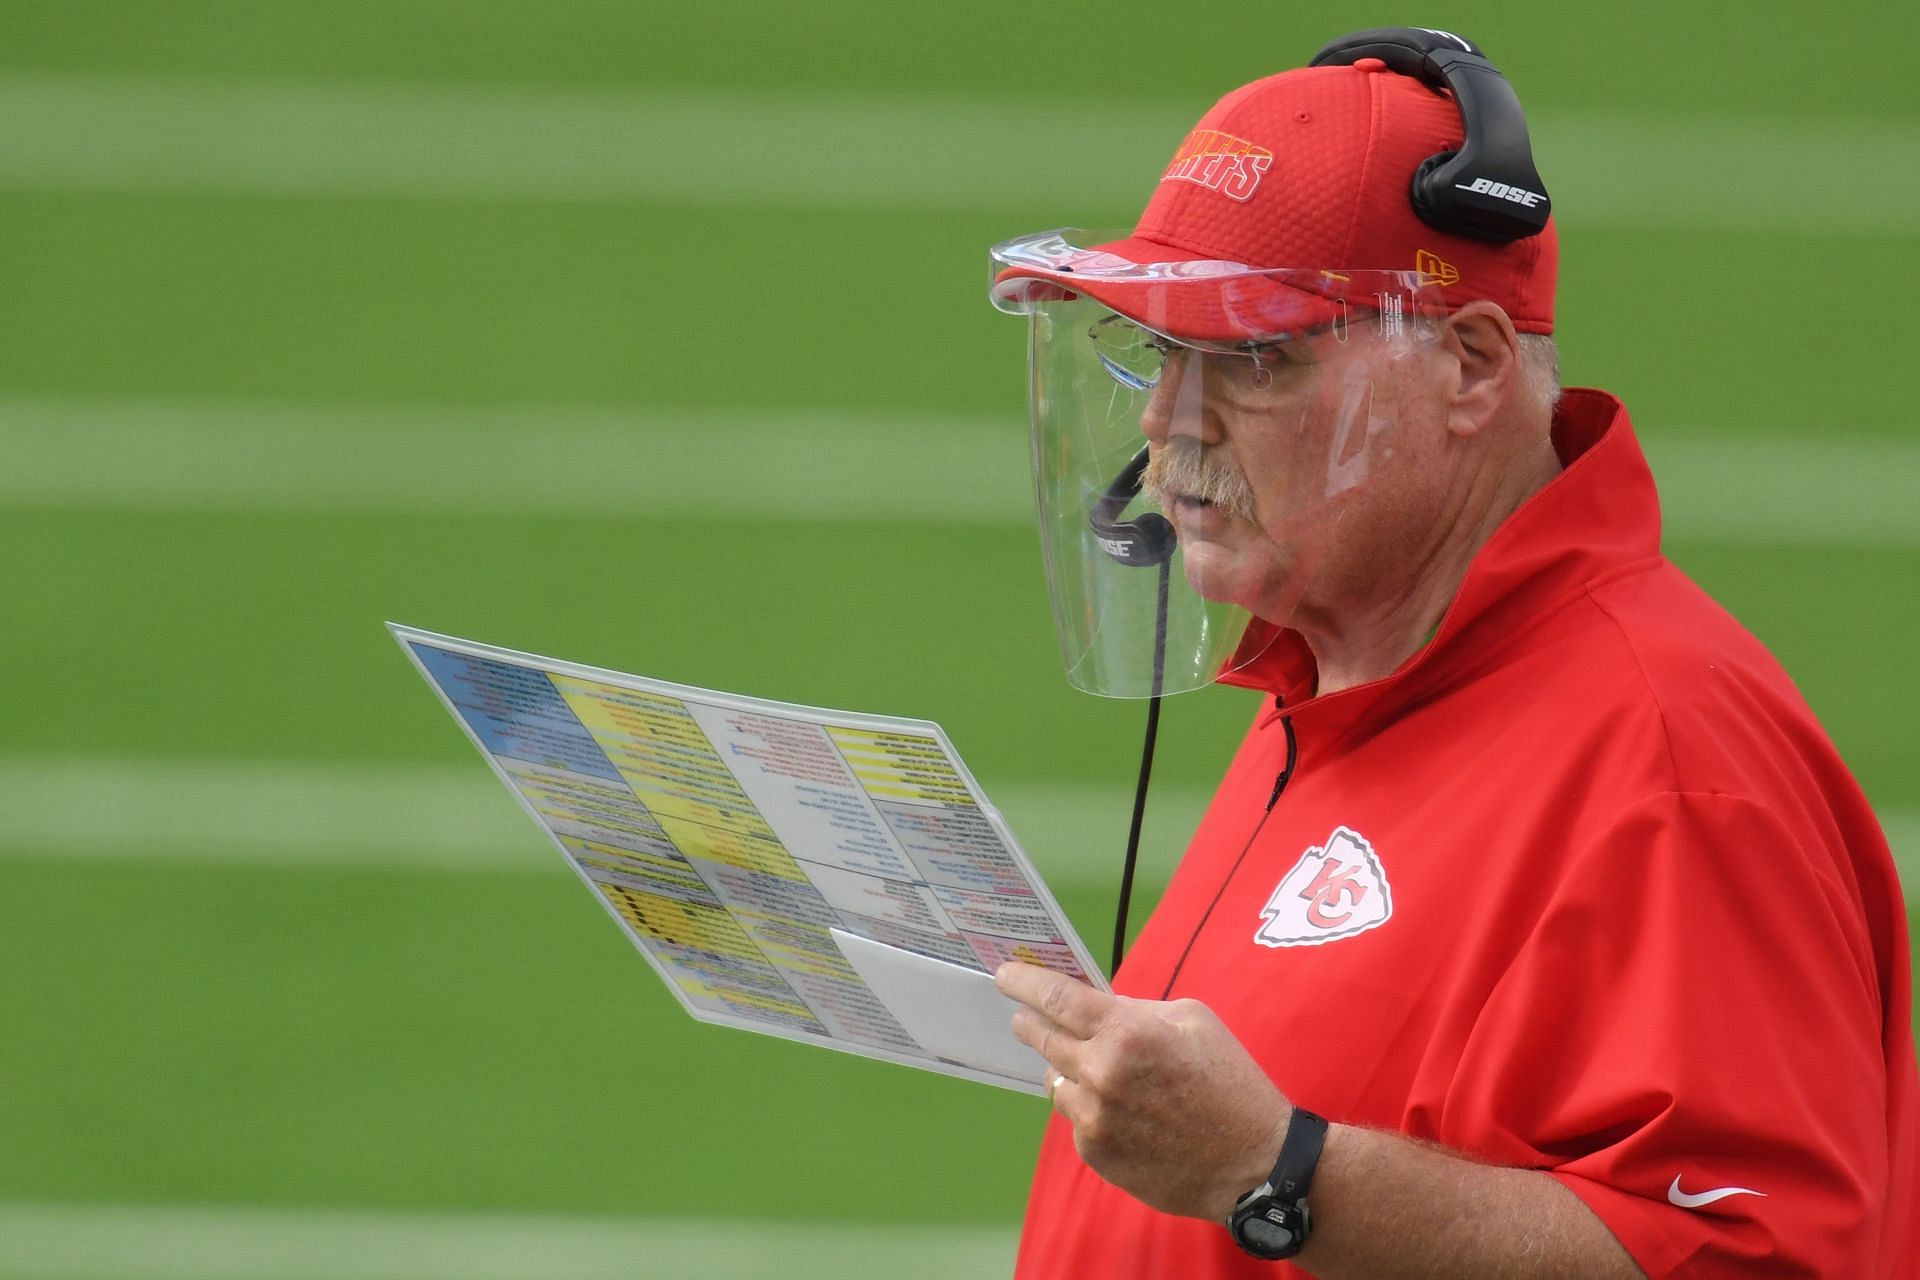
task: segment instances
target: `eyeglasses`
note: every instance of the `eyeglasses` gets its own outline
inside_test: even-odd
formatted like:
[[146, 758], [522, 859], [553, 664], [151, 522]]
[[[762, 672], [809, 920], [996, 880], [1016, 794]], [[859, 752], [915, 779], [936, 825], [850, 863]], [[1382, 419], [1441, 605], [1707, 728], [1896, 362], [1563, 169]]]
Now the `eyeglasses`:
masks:
[[1089, 326], [1088, 335], [1101, 365], [1115, 382], [1132, 391], [1149, 392], [1158, 384], [1163, 374], [1166, 360], [1176, 345], [1171, 340], [1145, 329], [1117, 313], [1111, 312]]
[[1110, 312], [1089, 326], [1087, 333], [1102, 368], [1113, 381], [1132, 392], [1150, 393], [1162, 379], [1167, 359], [1177, 351], [1192, 351], [1201, 355], [1237, 357], [1220, 363], [1244, 378], [1253, 390], [1265, 390], [1273, 381], [1273, 368], [1295, 360], [1287, 352], [1299, 350], [1302, 340], [1329, 334], [1344, 344], [1351, 322], [1346, 318], [1300, 332], [1271, 339], [1211, 347], [1178, 342], [1143, 327], [1119, 313]]

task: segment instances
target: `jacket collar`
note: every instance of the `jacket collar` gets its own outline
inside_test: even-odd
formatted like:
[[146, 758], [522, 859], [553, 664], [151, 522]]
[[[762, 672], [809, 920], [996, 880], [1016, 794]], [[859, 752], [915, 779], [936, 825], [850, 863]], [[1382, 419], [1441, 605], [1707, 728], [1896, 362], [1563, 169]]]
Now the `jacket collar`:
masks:
[[1220, 678], [1221, 682], [1275, 693], [1276, 707], [1319, 723], [1361, 729], [1382, 723], [1411, 701], [1473, 676], [1515, 639], [1601, 577], [1659, 556], [1660, 518], [1656, 486], [1622, 403], [1608, 392], [1574, 388], [1561, 397], [1551, 434], [1564, 469], [1503, 522], [1478, 552], [1432, 639], [1389, 676], [1322, 697], [1315, 695], [1316, 669], [1312, 653], [1299, 633], [1255, 621], [1240, 650], [1263, 646], [1258, 655]]

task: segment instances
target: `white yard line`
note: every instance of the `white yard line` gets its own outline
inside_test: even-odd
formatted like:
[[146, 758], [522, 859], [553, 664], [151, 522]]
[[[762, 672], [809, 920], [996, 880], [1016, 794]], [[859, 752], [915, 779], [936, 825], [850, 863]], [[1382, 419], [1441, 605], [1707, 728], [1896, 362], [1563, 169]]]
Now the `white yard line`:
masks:
[[1642, 428], [1642, 439], [1660, 489], [1666, 534], [1676, 540], [1728, 544], [1920, 549], [1920, 504], [1913, 501], [1913, 483], [1920, 478], [1920, 443], [1911, 436], [1865, 436], [1811, 427], [1799, 432], [1671, 431]]
[[1883, 810], [1878, 815], [1894, 856], [1907, 897], [1910, 910], [1920, 908], [1920, 810]]
[[133, 860], [192, 864], [388, 868], [507, 873], [559, 870], [560, 860], [477, 757], [469, 768], [68, 757], [0, 757], [0, 790], [9, 800], [0, 810], [0, 851], [15, 857], [47, 857], [69, 862]]
[[[401, 766], [116, 758], [115, 757], [0, 757], [0, 860], [248, 866], [294, 868], [565, 875], [561, 859], [476, 755], [470, 765]], [[1059, 888], [1110, 890], [1116, 882], [1132, 795], [1129, 784], [995, 782], [983, 784], [1042, 873]], [[1208, 801], [1205, 788], [1161, 785], [1152, 792], [1142, 850], [1142, 874], [1147, 882], [1166, 879]], [[1920, 810], [1883, 812], [1882, 821], [1909, 883], [1920, 886]]]
[[746, 417], [702, 411], [388, 409], [377, 406], [247, 405], [0, 398], [0, 507], [326, 512], [355, 511], [632, 517], [1009, 524], [1030, 520], [1024, 421], [879, 420], [834, 414]]
[[[1023, 424], [1017, 419], [913, 418], [850, 414], [756, 415], [623, 409], [334, 406], [0, 396], [0, 509], [444, 514], [672, 518], [1015, 526], [1032, 520]], [[1908, 492], [1920, 469], [1920, 441], [1824, 429], [1682, 432], [1642, 427], [1665, 500], [1668, 533], [1682, 542], [1920, 548], [1920, 507]]]
[[700, 1221], [523, 1214], [0, 1202], [0, 1275], [28, 1280], [383, 1280], [759, 1280], [851, 1280], [855, 1277], [911, 1276], [925, 1280], [965, 1280], [1011, 1274], [1017, 1228], [727, 1220]]
[[[561, 858], [477, 756], [466, 766], [387, 766], [87, 757], [0, 757], [0, 859], [43, 859], [71, 863], [134, 861], [162, 864], [565, 875]], [[1132, 794], [1124, 779], [1116, 786], [1057, 784], [992, 785], [989, 794], [1049, 881], [1066, 887], [1105, 886], [1117, 874]], [[1207, 796], [1198, 790], [1168, 787], [1154, 793], [1143, 864], [1148, 874], [1168, 869], [1196, 823]]]
[[[1206, 103], [696, 91], [577, 90], [51, 74], [16, 71], [0, 74], [0, 189], [650, 203], [677, 206], [992, 213], [1041, 206], [1131, 218], [1145, 187]], [[1920, 231], [1920, 123], [1866, 119], [1806, 120], [1675, 114], [1535, 112], [1535, 147], [1559, 208], [1570, 225], [1910, 235]]]

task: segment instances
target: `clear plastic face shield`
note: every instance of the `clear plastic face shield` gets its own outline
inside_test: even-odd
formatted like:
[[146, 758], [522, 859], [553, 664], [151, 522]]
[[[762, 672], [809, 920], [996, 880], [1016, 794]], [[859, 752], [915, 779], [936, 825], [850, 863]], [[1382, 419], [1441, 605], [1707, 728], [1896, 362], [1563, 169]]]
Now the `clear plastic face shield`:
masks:
[[1044, 560], [1068, 678], [1075, 687], [1103, 696], [1137, 698], [1200, 688], [1257, 657], [1263, 646], [1248, 631], [1254, 618], [1268, 624], [1252, 634], [1269, 639], [1292, 620], [1338, 555], [1343, 518], [1390, 465], [1401, 425], [1400, 392], [1413, 355], [1434, 339], [1429, 319], [1443, 313], [1439, 292], [1417, 272], [1253, 268], [1218, 261], [1141, 265], [1091, 247], [1114, 237], [1059, 230], [1004, 243], [992, 250], [994, 306], [1028, 318], [1032, 456]]

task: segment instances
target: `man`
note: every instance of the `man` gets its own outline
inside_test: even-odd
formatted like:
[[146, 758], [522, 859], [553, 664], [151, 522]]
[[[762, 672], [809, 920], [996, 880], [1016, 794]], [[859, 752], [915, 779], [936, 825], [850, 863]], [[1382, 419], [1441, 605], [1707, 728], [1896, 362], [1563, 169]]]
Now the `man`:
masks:
[[[1037, 966], [1006, 965], [996, 980], [1021, 1006], [1014, 1030], [1051, 1064], [1054, 1114], [1036, 1171], [1018, 1271], [1022, 1277], [1823, 1277], [1874, 1280], [1920, 1275], [1910, 966], [1898, 878], [1871, 810], [1790, 682], [1762, 647], [1660, 555], [1656, 492], [1622, 405], [1598, 390], [1558, 394], [1551, 340], [1557, 243], [1519, 121], [1470, 45], [1444, 32], [1384, 32], [1227, 95], [1182, 144], [1132, 236], [1100, 245], [1055, 232], [996, 249], [995, 303], [1031, 317], [1035, 445], [1049, 575], [1072, 679], [1102, 693], [1159, 694], [1221, 677], [1267, 697], [1168, 890], [1106, 995]], [[1141, 483], [1158, 512], [1122, 519]], [[1454, 152], [1497, 173], [1446, 170]]]

